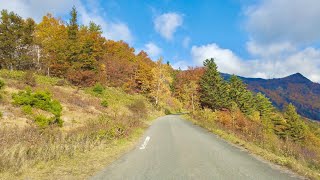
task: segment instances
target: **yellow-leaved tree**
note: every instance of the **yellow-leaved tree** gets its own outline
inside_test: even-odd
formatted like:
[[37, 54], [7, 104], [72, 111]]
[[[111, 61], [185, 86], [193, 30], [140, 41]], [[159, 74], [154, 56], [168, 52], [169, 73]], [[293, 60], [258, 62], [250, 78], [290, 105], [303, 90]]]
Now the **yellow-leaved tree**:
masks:
[[172, 84], [173, 80], [172, 76], [171, 75], [171, 69], [170, 65], [166, 64], [163, 64], [162, 59], [161, 57], [156, 63], [155, 67], [152, 69], [153, 79], [152, 83], [151, 92], [150, 94], [155, 103], [155, 105], [159, 107], [163, 107], [167, 104], [166, 100], [170, 99], [171, 95], [170, 85]]
[[35, 36], [36, 42], [39, 47], [38, 56], [38, 69], [45, 71], [47, 75], [62, 76], [65, 72], [67, 67], [66, 60], [66, 53], [65, 55], [66, 50], [67, 34], [66, 28], [64, 24], [61, 20], [54, 18], [51, 14], [47, 14], [37, 26], [35, 32]]

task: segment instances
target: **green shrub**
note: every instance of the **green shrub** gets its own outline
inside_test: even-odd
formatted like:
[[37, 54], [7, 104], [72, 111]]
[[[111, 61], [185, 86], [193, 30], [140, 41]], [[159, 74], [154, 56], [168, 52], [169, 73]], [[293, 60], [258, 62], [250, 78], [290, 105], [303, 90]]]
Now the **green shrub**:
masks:
[[0, 90], [4, 88], [5, 84], [3, 80], [0, 79]]
[[3, 114], [0, 110], [0, 120], [3, 116]]
[[104, 107], [108, 107], [109, 105], [108, 101], [107, 100], [103, 100], [101, 103], [102, 106]]
[[100, 83], [97, 83], [93, 88], [93, 92], [97, 94], [101, 94], [100, 95], [105, 91], [104, 85], [103, 87]]
[[0, 76], [4, 78], [19, 80], [23, 80], [23, 78], [25, 74], [25, 72], [23, 71], [14, 71], [3, 69], [1, 70], [0, 71]]
[[37, 115], [34, 120], [37, 125], [42, 128], [44, 128], [50, 125], [51, 123], [52, 125], [54, 120], [52, 118], [48, 118], [42, 115]]
[[28, 88], [24, 91], [21, 91], [13, 95], [12, 97], [14, 101], [14, 104], [18, 105], [23, 106], [23, 107], [24, 112], [31, 112], [31, 108], [33, 107], [41, 109], [52, 113], [55, 117], [54, 121], [52, 121], [60, 126], [61, 126], [63, 122], [60, 118], [62, 110], [62, 107], [59, 101], [54, 100], [53, 101], [50, 93], [46, 91], [40, 91], [32, 92], [30, 88]]
[[129, 111], [131, 111], [137, 115], [141, 117], [142, 117], [146, 116], [147, 112], [147, 107], [143, 99], [139, 99], [137, 100], [136, 100], [131, 104], [127, 107], [131, 110]]
[[22, 111], [26, 114], [27, 114], [31, 115], [32, 113], [32, 107], [29, 105], [23, 105], [22, 107]]
[[165, 114], [168, 115], [172, 114], [172, 113], [167, 107], [164, 111]]

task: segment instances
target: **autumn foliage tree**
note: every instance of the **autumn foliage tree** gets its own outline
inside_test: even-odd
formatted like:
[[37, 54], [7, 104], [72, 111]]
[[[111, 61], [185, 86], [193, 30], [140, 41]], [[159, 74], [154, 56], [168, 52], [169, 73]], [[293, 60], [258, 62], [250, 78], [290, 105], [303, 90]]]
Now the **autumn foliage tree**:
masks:
[[51, 75], [53, 76], [64, 77], [67, 71], [68, 67], [66, 52], [67, 48], [66, 44], [67, 42], [67, 31], [65, 26], [61, 20], [54, 18], [51, 14], [47, 14], [42, 20], [36, 27], [35, 33], [35, 37], [36, 43], [38, 47], [38, 53], [39, 57], [38, 58], [37, 65], [38, 71], [43, 72], [49, 76]]
[[155, 105], [160, 107], [165, 105], [168, 98], [171, 97], [171, 93], [170, 84], [171, 84], [173, 79], [172, 78], [170, 74], [170, 66], [167, 64], [163, 64], [162, 62], [162, 58], [160, 58], [156, 63], [155, 67], [152, 70], [153, 78], [150, 95], [154, 101]]
[[0, 27], [0, 68], [5, 68], [13, 70], [17, 70], [30, 69], [34, 67], [35, 59], [35, 53], [34, 40], [33, 36], [34, 34], [35, 22], [29, 18], [25, 20], [18, 15], [13, 12], [9, 12], [6, 10], [1, 10]]

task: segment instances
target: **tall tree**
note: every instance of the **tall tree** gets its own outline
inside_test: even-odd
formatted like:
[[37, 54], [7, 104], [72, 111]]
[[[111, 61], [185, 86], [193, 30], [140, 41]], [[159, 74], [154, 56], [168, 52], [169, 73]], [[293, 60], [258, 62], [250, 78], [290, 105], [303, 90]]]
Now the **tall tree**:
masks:
[[295, 141], [300, 141], [304, 139], [306, 134], [306, 126], [296, 111], [296, 109], [294, 105], [290, 103], [285, 109], [284, 116], [287, 121], [288, 125], [288, 132], [291, 138]]
[[229, 87], [230, 89], [229, 93], [231, 100], [235, 102], [242, 112], [248, 115], [249, 115], [253, 112], [254, 108], [253, 95], [250, 91], [248, 91], [246, 86], [241, 80], [241, 79], [234, 75], [232, 75], [230, 79]]
[[282, 115], [278, 113], [274, 114], [271, 118], [271, 119], [273, 123], [273, 130], [276, 135], [282, 139], [284, 139], [288, 138], [288, 125], [286, 121]]
[[[70, 17], [71, 15], [68, 25], [67, 23], [68, 41], [67, 40], [68, 51], [66, 52], [67, 58], [67, 60], [69, 64], [72, 64], [72, 66], [76, 63], [78, 64], [78, 60], [81, 49], [80, 49], [78, 41], [79, 41], [78, 36], [79, 26], [77, 21], [78, 17], [78, 14], [74, 5], [70, 13]], [[69, 70], [73, 71], [75, 70], [74, 67], [69, 67], [72, 68]]]
[[260, 118], [261, 120], [265, 120], [269, 118], [271, 114], [274, 109], [274, 108], [270, 100], [263, 94], [259, 92], [259, 93], [256, 94], [255, 99], [256, 109], [260, 114]]
[[68, 24], [68, 36], [70, 40], [75, 40], [77, 39], [77, 35], [79, 26], [77, 21], [78, 17], [78, 14], [76, 9], [75, 6], [73, 6], [71, 11], [70, 14], [71, 17]]
[[0, 29], [0, 67], [10, 69], [22, 69], [31, 68], [33, 63], [34, 57], [32, 53], [33, 49], [33, 37], [35, 22], [31, 19], [24, 20], [19, 16], [13, 12], [9, 12], [6, 10], [1, 10]]
[[137, 92], [142, 93], [148, 95], [150, 94], [152, 87], [153, 77], [154, 79], [152, 72], [155, 65], [155, 64], [148, 56], [146, 52], [142, 51], [137, 55], [138, 70], [137, 68], [136, 78], [135, 83], [136, 81], [136, 88]]
[[183, 90], [184, 88], [184, 93], [182, 95], [182, 100], [189, 110], [191, 108], [193, 113], [198, 106], [199, 108], [199, 94], [198, 92], [199, 86], [198, 82], [194, 81], [190, 81], [189, 83], [185, 84], [184, 83]]
[[202, 77], [200, 81], [200, 101], [202, 106], [210, 108], [214, 110], [218, 109], [229, 108], [230, 106], [230, 102], [227, 85], [226, 84], [220, 75], [220, 74], [217, 69], [217, 65], [215, 63], [213, 58], [209, 59], [204, 60], [204, 67], [205, 65], [206, 70]]
[[170, 65], [166, 64], [163, 64], [162, 59], [161, 57], [156, 63], [156, 65], [153, 69], [152, 71], [153, 73], [153, 80], [151, 92], [151, 95], [154, 101], [156, 106], [161, 106], [159, 107], [166, 105], [166, 101], [171, 95], [171, 91], [170, 86], [172, 82], [172, 79], [170, 71]]
[[104, 55], [103, 60], [102, 60], [105, 65], [106, 69], [106, 75], [107, 82], [109, 86], [120, 87], [126, 88], [126, 90], [130, 90], [133, 87], [135, 87], [135, 84], [137, 72], [138, 67], [137, 69], [138, 64], [136, 63], [137, 59], [135, 54], [134, 52], [134, 48], [131, 47], [126, 43], [122, 41], [117, 42], [112, 40], [108, 40], [105, 44], [105, 51]]
[[37, 26], [36, 28], [35, 35], [36, 44], [37, 44], [39, 48], [38, 67], [40, 71], [44, 71], [49, 77], [51, 75], [61, 77], [65, 77], [67, 70], [70, 66], [67, 60], [67, 56], [66, 54], [68, 46], [67, 45], [68, 36], [66, 27], [61, 20], [54, 18], [51, 14], [47, 14]]

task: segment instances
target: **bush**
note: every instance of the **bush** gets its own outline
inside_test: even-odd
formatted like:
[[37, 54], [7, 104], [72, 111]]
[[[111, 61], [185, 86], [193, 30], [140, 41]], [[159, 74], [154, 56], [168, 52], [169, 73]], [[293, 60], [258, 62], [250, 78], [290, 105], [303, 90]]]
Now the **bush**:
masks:
[[59, 101], [54, 100], [53, 101], [50, 93], [45, 91], [37, 91], [33, 93], [30, 88], [28, 88], [24, 91], [20, 91], [19, 93], [13, 95], [12, 97], [14, 101], [14, 104], [18, 105], [23, 106], [24, 113], [25, 112], [30, 113], [31, 111], [30, 109], [33, 107], [41, 109], [52, 113], [55, 117], [55, 118], [53, 122], [59, 124], [57, 125], [61, 126], [63, 122], [60, 118], [62, 109], [62, 107]]
[[26, 114], [27, 114], [31, 115], [32, 113], [32, 107], [29, 105], [23, 105], [22, 107], [22, 111]]
[[0, 90], [4, 88], [5, 84], [3, 80], [0, 79]]
[[60, 80], [58, 80], [56, 84], [58, 86], [62, 86], [66, 85], [66, 81], [62, 79]]
[[172, 114], [172, 113], [167, 107], [164, 111], [165, 114], [168, 115]]
[[92, 91], [97, 94], [101, 94], [99, 95], [103, 94], [103, 93], [105, 90], [104, 86], [103, 86], [99, 83], [98, 83], [93, 87]]
[[3, 116], [3, 114], [0, 110], [0, 120]]
[[131, 110], [131, 111], [140, 117], [142, 117], [146, 116], [147, 112], [147, 108], [145, 103], [144, 100], [140, 99], [137, 100], [133, 102], [135, 103], [133, 103], [127, 107]]
[[27, 71], [24, 77], [24, 82], [27, 86], [28, 85], [32, 87], [35, 87], [37, 85], [36, 80], [36, 79], [33, 72], [31, 71]]
[[97, 81], [97, 76], [96, 72], [89, 70], [70, 70], [67, 75], [67, 79], [74, 85], [78, 86], [85, 87], [93, 86]]
[[44, 117], [46, 116], [41, 115], [37, 115], [34, 120], [37, 125], [42, 128], [44, 128], [50, 125], [51, 124], [53, 124], [54, 120], [55, 119]]
[[104, 107], [108, 107], [109, 105], [107, 100], [103, 100], [101, 103], [102, 106]]

